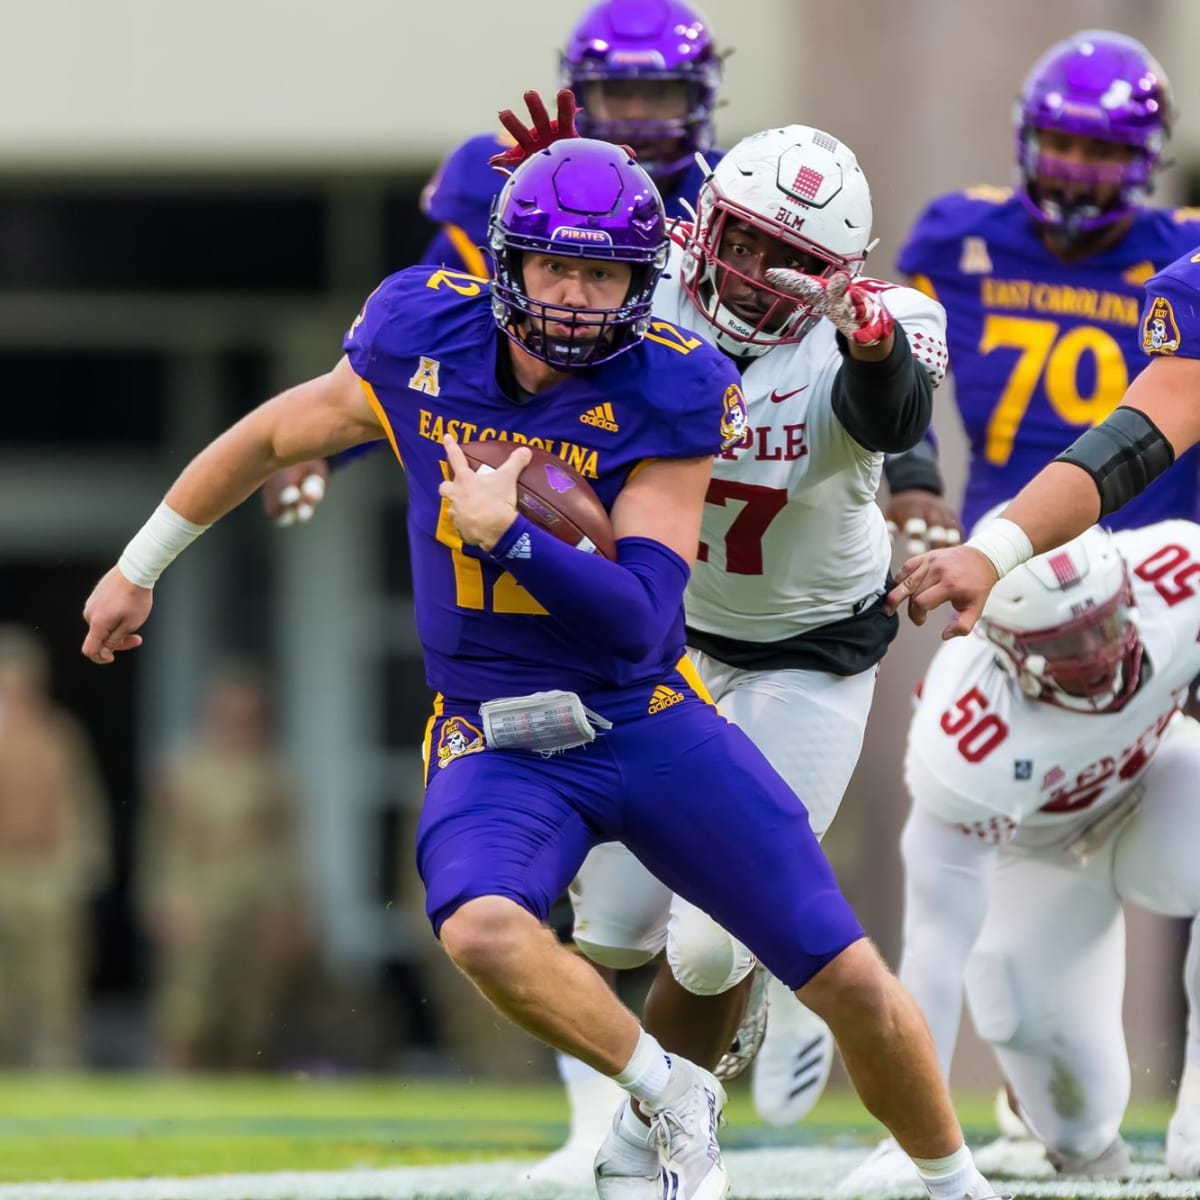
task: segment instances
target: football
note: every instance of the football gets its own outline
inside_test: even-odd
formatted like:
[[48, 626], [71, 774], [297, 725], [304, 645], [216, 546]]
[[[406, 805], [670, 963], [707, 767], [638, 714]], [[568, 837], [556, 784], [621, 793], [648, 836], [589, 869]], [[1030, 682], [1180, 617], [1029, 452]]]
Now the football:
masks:
[[[611, 560], [616, 558], [615, 539], [607, 511], [588, 481], [557, 456], [535, 447], [530, 447], [532, 458], [518, 479], [518, 510], [531, 522], [569, 544]], [[465, 443], [460, 447], [474, 470], [498, 468], [518, 446], [512, 442], [491, 439]]]

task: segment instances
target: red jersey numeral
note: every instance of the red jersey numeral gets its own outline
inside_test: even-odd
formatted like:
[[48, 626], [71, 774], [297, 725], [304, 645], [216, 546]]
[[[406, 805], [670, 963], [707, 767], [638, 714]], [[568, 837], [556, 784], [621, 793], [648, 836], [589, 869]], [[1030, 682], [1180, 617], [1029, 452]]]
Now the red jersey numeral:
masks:
[[[748, 575], [763, 575], [762, 540], [770, 524], [787, 503], [787, 491], [721, 479], [712, 479], [707, 490], [706, 502], [724, 508], [728, 500], [742, 501], [742, 506], [725, 533], [725, 569], [729, 574]], [[710, 547], [701, 540], [697, 556], [699, 561], [709, 561]]]
[[1005, 740], [1010, 729], [1000, 716], [986, 711], [989, 706], [988, 700], [978, 688], [973, 687], [955, 702], [941, 717], [940, 724], [944, 732], [951, 736], [959, 735], [956, 749], [971, 764], [980, 762]]
[[1200, 575], [1200, 563], [1191, 560], [1188, 550], [1179, 544], [1168, 544], [1158, 549], [1134, 569], [1135, 576], [1153, 585], [1168, 606], [1172, 606], [1195, 595], [1196, 588], [1191, 581]]

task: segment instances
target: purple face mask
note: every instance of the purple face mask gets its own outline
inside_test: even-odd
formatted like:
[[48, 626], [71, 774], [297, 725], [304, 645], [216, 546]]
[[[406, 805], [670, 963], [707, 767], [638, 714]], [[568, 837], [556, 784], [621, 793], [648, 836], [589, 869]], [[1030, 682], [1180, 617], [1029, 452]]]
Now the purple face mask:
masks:
[[[1080, 32], [1050, 48], [1034, 66], [1025, 83], [1014, 114], [1020, 198], [1037, 222], [1061, 230], [1071, 237], [1112, 224], [1144, 205], [1151, 191], [1170, 130], [1174, 110], [1166, 74], [1143, 45], [1131, 37], [1103, 30]], [[1131, 148], [1130, 160], [1087, 164], [1064, 160], [1043, 149], [1041, 131], [1052, 131], [1114, 143]], [[1116, 189], [1111, 199], [1101, 202], [1100, 189]]]
[[[500, 329], [530, 353], [562, 371], [592, 366], [607, 361], [636, 344], [648, 329], [653, 291], [666, 263], [668, 240], [663, 202], [646, 172], [618, 146], [586, 138], [560, 140], [524, 162], [514, 172], [495, 201], [489, 226], [489, 246], [496, 264], [492, 289], [493, 312]], [[633, 277], [623, 302], [619, 307], [565, 309], [533, 299], [526, 290], [523, 271], [523, 253], [530, 252], [631, 265]], [[550, 328], [565, 325], [569, 333], [553, 335]]]
[[[706, 20], [696, 9], [678, 0], [606, 0], [590, 9], [574, 28], [560, 62], [562, 84], [573, 91], [584, 110], [578, 115], [578, 129], [586, 136], [633, 147], [640, 163], [660, 185], [687, 170], [697, 152], [709, 151], [714, 143], [713, 113], [723, 69]], [[672, 118], [601, 119], [587, 108], [600, 95], [641, 88], [651, 95], [664, 84], [682, 88], [683, 114]]]

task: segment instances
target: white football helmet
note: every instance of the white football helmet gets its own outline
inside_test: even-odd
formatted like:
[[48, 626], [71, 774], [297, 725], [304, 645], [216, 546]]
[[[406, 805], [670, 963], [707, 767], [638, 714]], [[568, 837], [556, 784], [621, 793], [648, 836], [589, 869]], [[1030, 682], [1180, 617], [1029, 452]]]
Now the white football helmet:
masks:
[[1109, 712], [1121, 709], [1138, 685], [1142, 653], [1128, 568], [1109, 532], [1095, 525], [1057, 550], [1035, 557], [1000, 580], [993, 589], [979, 622], [980, 631], [999, 650], [1001, 662], [1015, 677], [1022, 691], [1032, 698], [1079, 712]]
[[[858, 275], [871, 240], [872, 208], [868, 184], [852, 150], [830, 134], [801, 124], [759, 132], [742, 140], [722, 158], [699, 192], [696, 226], [685, 246], [682, 284], [714, 330], [713, 340], [721, 349], [738, 356], [759, 356], [774, 345], [799, 342], [814, 322], [809, 309], [793, 297], [741, 272], [721, 247], [729, 223], [742, 222], [798, 251], [807, 272], [825, 277], [839, 270]], [[728, 284], [735, 279], [757, 290], [763, 311], [751, 321], [732, 311], [724, 299]]]

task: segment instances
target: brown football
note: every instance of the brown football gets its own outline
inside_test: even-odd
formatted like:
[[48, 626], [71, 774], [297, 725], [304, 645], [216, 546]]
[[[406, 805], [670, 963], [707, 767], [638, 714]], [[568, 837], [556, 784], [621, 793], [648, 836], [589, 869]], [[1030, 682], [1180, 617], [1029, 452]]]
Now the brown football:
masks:
[[[597, 553], [610, 561], [616, 558], [615, 539], [608, 514], [589, 482], [557, 456], [535, 447], [529, 447], [533, 457], [518, 479], [518, 509], [529, 521], [571, 545]], [[462, 444], [461, 449], [473, 468], [498, 468], [518, 446], [514, 442], [490, 439]]]

